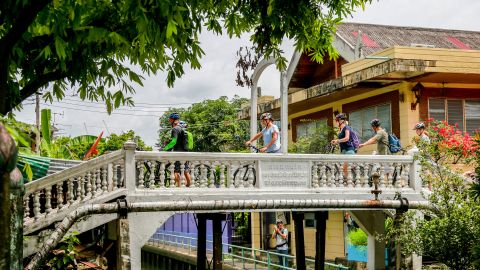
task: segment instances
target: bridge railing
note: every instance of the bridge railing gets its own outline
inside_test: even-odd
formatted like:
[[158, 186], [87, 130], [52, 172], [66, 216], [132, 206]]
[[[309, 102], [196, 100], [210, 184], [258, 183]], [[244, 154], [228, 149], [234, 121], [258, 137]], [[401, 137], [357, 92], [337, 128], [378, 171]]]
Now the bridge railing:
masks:
[[379, 174], [379, 181], [378, 185], [380, 189], [412, 189], [419, 190], [420, 186], [418, 174], [419, 166], [412, 155], [390, 155], [386, 156], [374, 155], [338, 155], [290, 154], [286, 155], [278, 154], [207, 153], [179, 152], [146, 152], [136, 151], [130, 162], [135, 164], [130, 166], [135, 168], [135, 187], [139, 189], [192, 188], [229, 189], [254, 188], [309, 189], [364, 189], [373, 187], [372, 174]]
[[[284, 257], [287, 262], [293, 262], [297, 259], [294, 255], [282, 254], [268, 250], [264, 250], [229, 244], [227, 243], [222, 243], [222, 249], [227, 251], [221, 254], [223, 263], [227, 263], [236, 266], [242, 266], [242, 269], [277, 269], [294, 270], [295, 268], [288, 266], [282, 266], [278, 264], [278, 257]], [[170, 246], [187, 250], [190, 254], [197, 249], [198, 240], [194, 237], [190, 237], [167, 232], [157, 232], [149, 239], [148, 244], [157, 247], [161, 247]], [[325, 269], [330, 270], [348, 270], [349, 267], [334, 264], [329, 262], [325, 262]], [[207, 251], [213, 251], [213, 241], [207, 239]], [[308, 258], [305, 259], [308, 266], [314, 266], [316, 260]], [[314, 267], [308, 267], [309, 270]]]
[[25, 185], [24, 207], [24, 222], [27, 232], [38, 223], [47, 225], [49, 220], [54, 220], [56, 215], [60, 213], [68, 213], [83, 203], [104, 197], [113, 192], [125, 187], [125, 174], [124, 161], [125, 153], [122, 149], [99, 157], [40, 179], [30, 182]]

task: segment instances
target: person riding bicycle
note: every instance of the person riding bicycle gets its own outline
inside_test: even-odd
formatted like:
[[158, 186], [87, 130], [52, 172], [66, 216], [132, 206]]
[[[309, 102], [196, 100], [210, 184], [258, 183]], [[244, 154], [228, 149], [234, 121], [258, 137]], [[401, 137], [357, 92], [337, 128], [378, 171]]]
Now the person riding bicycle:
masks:
[[[187, 149], [184, 148], [184, 140], [187, 140], [185, 133], [180, 123], [181, 122], [186, 123], [180, 120], [180, 115], [174, 112], [169, 115], [169, 121], [172, 127], [171, 132], [171, 141], [165, 146], [163, 150], [166, 151], [183, 152], [187, 152]], [[180, 186], [180, 182], [181, 164], [179, 160], [174, 163], [174, 167], [175, 181], [177, 186]], [[188, 162], [185, 162], [184, 173], [186, 181], [186, 187], [190, 186], [191, 180], [191, 175], [190, 177]]]
[[248, 147], [254, 141], [263, 136], [264, 146], [258, 150], [261, 152], [272, 153], [277, 153], [281, 151], [280, 136], [279, 130], [277, 126], [273, 123], [273, 119], [271, 113], [263, 113], [260, 117], [261, 124], [265, 127], [260, 132], [254, 136], [248, 141], [245, 143]]
[[340, 146], [341, 153], [344, 154], [354, 155], [355, 153], [355, 148], [350, 138], [350, 135], [352, 131], [351, 127], [347, 125], [346, 120], [347, 118], [345, 114], [341, 113], [340, 113], [336, 115], [335, 120], [339, 126], [340, 132], [338, 135], [338, 139], [335, 139], [330, 142], [334, 145], [339, 144]]
[[421, 142], [429, 144], [430, 143], [430, 139], [428, 135], [427, 135], [425, 130], [426, 128], [425, 124], [422, 122], [417, 122], [413, 130], [415, 130], [417, 135], [419, 136]]

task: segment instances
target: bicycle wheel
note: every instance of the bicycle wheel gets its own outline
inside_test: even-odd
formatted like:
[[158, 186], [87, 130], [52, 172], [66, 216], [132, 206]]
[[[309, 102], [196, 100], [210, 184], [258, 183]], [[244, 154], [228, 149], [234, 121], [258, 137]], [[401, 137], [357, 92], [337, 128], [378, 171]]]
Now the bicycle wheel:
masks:
[[244, 186], [248, 186], [248, 184], [250, 177], [253, 181], [252, 182], [252, 186], [256, 186], [256, 171], [253, 167], [249, 167], [249, 165], [247, 164], [235, 170], [233, 177], [235, 179], [233, 179], [235, 183], [239, 180], [241, 180]]

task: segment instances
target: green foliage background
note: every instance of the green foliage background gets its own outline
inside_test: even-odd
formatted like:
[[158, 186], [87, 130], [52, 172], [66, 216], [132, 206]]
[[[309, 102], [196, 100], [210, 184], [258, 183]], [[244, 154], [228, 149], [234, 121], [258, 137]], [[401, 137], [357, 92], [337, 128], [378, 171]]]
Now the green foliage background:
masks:
[[194, 104], [187, 108], [171, 108], [160, 117], [159, 141], [158, 146], [161, 148], [171, 140], [171, 126], [168, 121], [169, 115], [173, 112], [178, 112], [182, 120], [187, 122], [189, 131], [193, 134], [194, 142], [194, 151], [199, 152], [235, 152], [248, 150], [243, 143], [249, 139], [249, 120], [237, 120], [237, 113], [242, 103], [248, 102], [247, 99], [236, 96], [230, 100], [227, 97], [223, 96], [215, 100], [206, 100], [202, 102]]

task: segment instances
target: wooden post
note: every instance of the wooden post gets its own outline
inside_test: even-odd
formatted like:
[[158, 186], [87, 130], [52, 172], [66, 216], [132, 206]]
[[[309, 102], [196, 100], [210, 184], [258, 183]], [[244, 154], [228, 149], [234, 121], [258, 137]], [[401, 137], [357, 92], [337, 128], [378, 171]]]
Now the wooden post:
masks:
[[222, 220], [222, 215], [220, 214], [214, 214], [212, 220], [213, 226], [213, 269], [216, 270], [222, 270], [222, 228], [221, 224]]
[[306, 270], [305, 253], [304, 232], [304, 227], [303, 223], [304, 219], [304, 213], [300, 212], [293, 212], [293, 217], [295, 225], [294, 224], [295, 232], [296, 256], [296, 269], [299, 270]]
[[316, 243], [315, 266], [315, 270], [324, 270], [325, 268], [325, 251], [326, 243], [325, 239], [326, 233], [326, 222], [328, 218], [328, 211], [317, 211], [316, 213], [315, 211], [316, 227]]
[[197, 238], [197, 270], [206, 270], [206, 220], [207, 220], [205, 214], [197, 214], [198, 227]]

